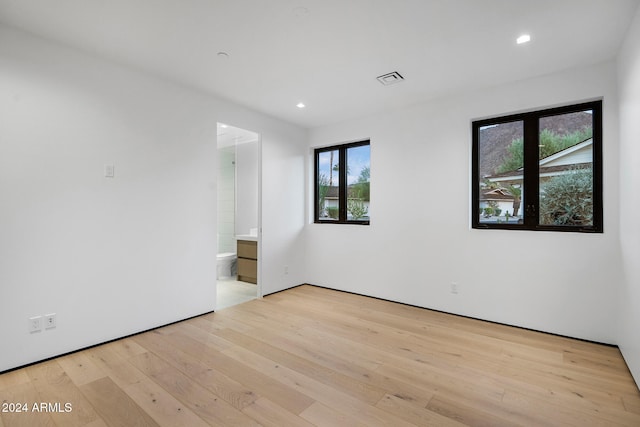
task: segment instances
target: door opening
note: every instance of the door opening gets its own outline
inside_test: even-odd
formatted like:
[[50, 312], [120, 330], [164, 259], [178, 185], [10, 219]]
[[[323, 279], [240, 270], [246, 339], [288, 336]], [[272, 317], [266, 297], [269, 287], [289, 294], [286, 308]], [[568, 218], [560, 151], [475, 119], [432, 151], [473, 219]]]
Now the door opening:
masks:
[[216, 310], [251, 300], [261, 296], [260, 277], [260, 238], [261, 222], [259, 205], [260, 159], [260, 134], [218, 122], [217, 131], [217, 147], [218, 151], [217, 190], [217, 276], [216, 285], [217, 293]]

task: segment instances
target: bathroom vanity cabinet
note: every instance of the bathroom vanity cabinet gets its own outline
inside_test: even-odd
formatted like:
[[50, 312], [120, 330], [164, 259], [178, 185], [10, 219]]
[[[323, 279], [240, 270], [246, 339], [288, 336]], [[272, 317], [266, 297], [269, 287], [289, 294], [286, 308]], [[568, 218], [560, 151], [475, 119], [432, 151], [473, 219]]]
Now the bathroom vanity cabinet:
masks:
[[255, 284], [257, 283], [257, 242], [249, 240], [237, 240], [237, 272], [238, 280]]

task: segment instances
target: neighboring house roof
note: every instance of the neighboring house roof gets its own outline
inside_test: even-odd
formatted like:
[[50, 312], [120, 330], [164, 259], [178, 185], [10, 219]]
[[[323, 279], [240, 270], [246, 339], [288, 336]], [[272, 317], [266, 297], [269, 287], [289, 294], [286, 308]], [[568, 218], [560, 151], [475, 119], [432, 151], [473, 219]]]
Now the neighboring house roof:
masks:
[[325, 198], [331, 199], [332, 198], [338, 198], [338, 187], [336, 186], [328, 186]]
[[540, 160], [540, 166], [550, 167], [564, 165], [572, 165], [582, 163], [592, 163], [592, 151], [593, 139], [590, 138], [586, 140], [569, 147]]
[[[327, 186], [327, 191], [325, 195], [325, 199], [337, 199], [339, 196], [339, 187], [337, 186]], [[351, 184], [347, 187], [350, 188], [350, 189], [355, 186], [362, 183], [358, 183], [354, 184]]]
[[[539, 169], [540, 177], [549, 177], [561, 175], [573, 169], [580, 168], [589, 168], [592, 164], [592, 148], [593, 140], [590, 138], [544, 158], [539, 161]], [[483, 177], [493, 182], [519, 181], [523, 181], [523, 167], [516, 170]]]
[[513, 201], [514, 197], [505, 189], [501, 188], [491, 189], [481, 191], [480, 201]]

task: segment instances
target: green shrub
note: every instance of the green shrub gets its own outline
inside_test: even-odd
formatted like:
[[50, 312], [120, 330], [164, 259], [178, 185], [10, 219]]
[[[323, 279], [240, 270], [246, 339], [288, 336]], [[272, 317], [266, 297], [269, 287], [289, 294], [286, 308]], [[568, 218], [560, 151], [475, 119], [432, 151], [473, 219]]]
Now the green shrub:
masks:
[[333, 219], [338, 219], [338, 211], [339, 211], [338, 207], [328, 207], [326, 208], [328, 216]]
[[554, 177], [541, 186], [540, 199], [540, 224], [547, 225], [593, 225], [593, 175], [591, 167], [586, 169], [574, 169], [570, 173]]
[[364, 203], [361, 199], [349, 199], [347, 203], [347, 210], [351, 214], [353, 221], [361, 218], [367, 214], [367, 209]]

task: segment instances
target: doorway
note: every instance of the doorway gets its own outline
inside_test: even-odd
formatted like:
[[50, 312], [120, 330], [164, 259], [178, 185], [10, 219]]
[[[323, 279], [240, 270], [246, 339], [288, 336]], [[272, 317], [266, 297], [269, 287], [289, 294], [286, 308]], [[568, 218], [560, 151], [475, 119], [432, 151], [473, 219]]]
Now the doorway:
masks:
[[259, 270], [260, 224], [259, 193], [260, 171], [260, 134], [223, 123], [218, 123], [217, 128], [218, 167], [217, 174], [217, 228], [218, 232], [217, 277], [216, 284], [217, 294], [216, 311], [221, 309], [254, 299], [260, 296]]

